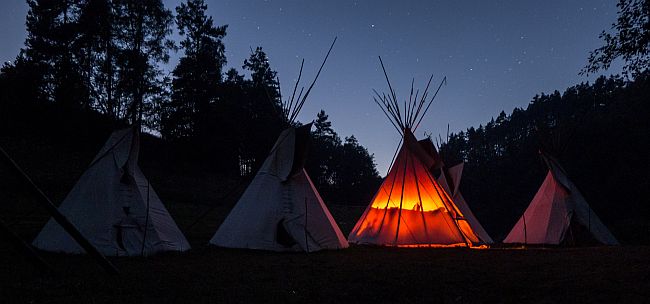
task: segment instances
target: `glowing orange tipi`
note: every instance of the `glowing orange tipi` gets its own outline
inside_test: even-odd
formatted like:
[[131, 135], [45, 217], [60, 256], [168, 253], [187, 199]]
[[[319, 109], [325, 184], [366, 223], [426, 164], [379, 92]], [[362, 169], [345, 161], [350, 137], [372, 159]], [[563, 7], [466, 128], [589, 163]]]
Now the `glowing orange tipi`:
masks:
[[412, 133], [425, 115], [440, 88], [445, 81], [444, 79], [431, 99], [427, 98], [427, 92], [433, 76], [429, 80], [426, 88], [420, 98], [413, 97], [413, 92], [405, 108], [401, 108], [384, 69], [390, 91], [388, 95], [381, 95], [376, 92], [375, 102], [380, 106], [386, 115], [403, 137], [403, 142], [389, 171], [378, 191], [348, 237], [349, 243], [394, 246], [464, 246], [468, 247], [482, 245], [481, 241], [461, 212], [444, 189], [436, 180], [431, 171], [437, 164], [432, 154], [421, 145]]

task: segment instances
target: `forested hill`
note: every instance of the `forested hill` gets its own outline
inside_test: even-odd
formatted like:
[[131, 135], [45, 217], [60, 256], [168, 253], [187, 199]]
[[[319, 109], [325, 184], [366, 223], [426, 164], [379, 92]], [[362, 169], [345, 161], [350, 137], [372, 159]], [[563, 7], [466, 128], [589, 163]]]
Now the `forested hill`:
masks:
[[598, 215], [622, 242], [650, 242], [650, 180], [648, 154], [650, 146], [650, 73], [639, 75], [634, 81], [626, 81], [619, 77], [600, 77], [592, 84], [584, 83], [568, 88], [562, 93], [556, 92], [534, 96], [526, 109], [515, 108], [509, 116], [503, 112], [484, 125], [451, 135], [441, 149], [449, 164], [466, 161], [461, 187], [466, 198], [476, 214], [496, 239], [503, 239], [528, 205], [545, 177], [547, 169], [539, 155], [540, 149], [557, 157], [573, 181]]
[[[250, 177], [260, 167], [280, 132], [287, 127], [279, 81], [271, 60], [261, 47], [255, 47], [248, 58], [229, 67], [224, 40], [228, 32], [228, 25], [218, 25], [207, 13], [206, 0], [186, 0], [172, 9], [161, 0], [143, 1], [42, 1], [30, 0], [25, 24], [27, 34], [24, 46], [13, 61], [5, 63], [0, 70], [0, 137], [14, 135], [19, 131], [26, 135], [51, 133], [79, 149], [84, 143], [65, 138], [81, 132], [85, 138], [106, 136], [105, 130], [137, 123], [160, 136], [166, 148], [159, 154], [169, 154], [174, 163], [194, 162], [207, 172], [216, 173], [227, 178]], [[340, 140], [324, 112], [303, 114], [306, 120], [317, 119], [313, 133], [313, 154], [307, 166], [317, 186], [324, 189], [324, 196], [333, 200], [347, 199], [358, 203], [369, 199], [379, 179], [372, 156], [353, 136]], [[168, 75], [162, 68], [175, 50], [182, 54], [178, 63]], [[180, 41], [171, 40], [174, 29], [180, 34]], [[285, 88], [292, 88], [293, 84], [286, 83]]]

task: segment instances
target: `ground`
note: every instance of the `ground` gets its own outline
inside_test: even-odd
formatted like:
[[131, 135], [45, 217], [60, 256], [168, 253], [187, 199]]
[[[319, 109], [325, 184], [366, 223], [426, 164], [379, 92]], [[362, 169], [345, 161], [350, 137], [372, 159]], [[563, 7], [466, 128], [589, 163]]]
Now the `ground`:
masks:
[[[193, 247], [190, 252], [157, 255], [145, 258], [109, 258], [122, 273], [118, 276], [108, 275], [88, 257], [43, 253], [43, 257], [58, 274], [49, 277], [39, 273], [3, 239], [0, 247], [0, 303], [92, 303], [291, 302], [355, 302], [534, 303], [576, 302], [582, 303], [647, 302], [650, 296], [650, 247], [626, 245], [615, 247], [568, 248], [515, 250], [511, 249], [491, 249], [389, 248], [354, 246], [345, 250], [310, 253], [280, 253], [207, 247], [207, 242], [232, 206], [237, 196], [222, 198], [236, 183], [224, 181], [216, 175], [199, 173], [175, 162], [165, 162], [154, 143], [144, 141], [140, 163], [144, 171]], [[38, 138], [33, 134], [28, 137], [0, 137], [0, 143], [56, 203], [61, 201], [102, 144], [102, 139], [77, 138], [62, 142], [48, 137]], [[0, 218], [29, 243], [50, 217], [34, 203], [33, 197], [16, 176], [0, 165]], [[349, 232], [364, 208], [329, 204], [330, 209], [345, 235]], [[207, 210], [207, 216], [192, 225]]]
[[565, 303], [637, 303], [646, 302], [650, 293], [650, 248], [634, 247], [514, 250], [418, 249], [355, 247], [346, 250], [311, 253], [279, 253], [211, 248], [196, 244], [192, 251], [182, 254], [167, 254], [146, 258], [127, 258], [111, 259], [120, 270], [121, 276], [107, 275], [87, 257], [49, 254], [44, 257], [59, 273], [60, 277], [43, 277], [11, 251], [2, 251], [0, 294], [3, 303], [76, 303], [263, 302], [419, 302], [472, 303]]

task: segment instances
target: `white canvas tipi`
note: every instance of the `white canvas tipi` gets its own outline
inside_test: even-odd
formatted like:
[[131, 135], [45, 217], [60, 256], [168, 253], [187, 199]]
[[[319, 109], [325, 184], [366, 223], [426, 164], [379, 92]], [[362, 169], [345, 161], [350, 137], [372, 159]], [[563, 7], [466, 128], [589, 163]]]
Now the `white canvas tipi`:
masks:
[[310, 252], [325, 249], [339, 249], [348, 247], [348, 243], [340, 230], [304, 168], [310, 134], [311, 123], [300, 127], [294, 127], [294, 121], [313, 87], [336, 41], [335, 38], [316, 76], [304, 95], [302, 88], [297, 99], [295, 94], [300, 80], [299, 75], [291, 98], [282, 104], [282, 116], [288, 128], [281, 133], [267, 158], [246, 190], [210, 241], [210, 244], [223, 247], [256, 249], [276, 251], [303, 251]]
[[544, 181], [528, 207], [503, 242], [507, 243], [548, 245], [571, 244], [581, 243], [587, 239], [591, 239], [606, 245], [618, 245], [618, 242], [590, 207], [576, 187], [568, 178], [564, 170], [552, 157], [542, 155], [549, 169]]
[[[187, 251], [190, 246], [137, 164], [139, 149], [139, 131], [135, 127], [114, 132], [60, 206], [59, 210], [102, 254], [110, 256], [129, 256], [148, 255], [163, 251]], [[34, 247], [47, 251], [71, 253], [84, 253], [82, 249], [63, 229], [57, 222], [51, 218], [33, 242]]]
[[303, 167], [311, 124], [297, 128], [291, 127], [282, 132], [264, 163], [244, 193], [209, 243], [220, 247], [259, 249], [277, 251], [305, 251], [310, 252], [325, 249], [339, 249], [348, 247], [348, 243], [324, 203], [306, 171]]

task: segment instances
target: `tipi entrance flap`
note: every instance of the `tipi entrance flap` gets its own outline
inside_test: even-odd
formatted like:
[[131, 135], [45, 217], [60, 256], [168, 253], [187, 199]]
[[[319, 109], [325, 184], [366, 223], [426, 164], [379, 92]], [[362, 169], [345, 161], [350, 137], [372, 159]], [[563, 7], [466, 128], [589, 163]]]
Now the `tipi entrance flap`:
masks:
[[451, 184], [453, 184], [450, 195], [454, 196], [459, 193], [459, 187], [464, 167], [464, 163], [462, 161], [461, 163], [448, 169], [450, 180], [451, 178]]
[[296, 137], [294, 128], [290, 128], [283, 131], [280, 135], [273, 147], [270, 154], [260, 168], [259, 173], [269, 174], [280, 177], [283, 181], [287, 179], [290, 174], [293, 164], [295, 149], [295, 141]]
[[305, 165], [309, 148], [312, 122], [305, 125], [295, 128], [295, 138], [293, 158], [291, 169], [289, 174], [292, 175], [300, 173], [303, 169]]

